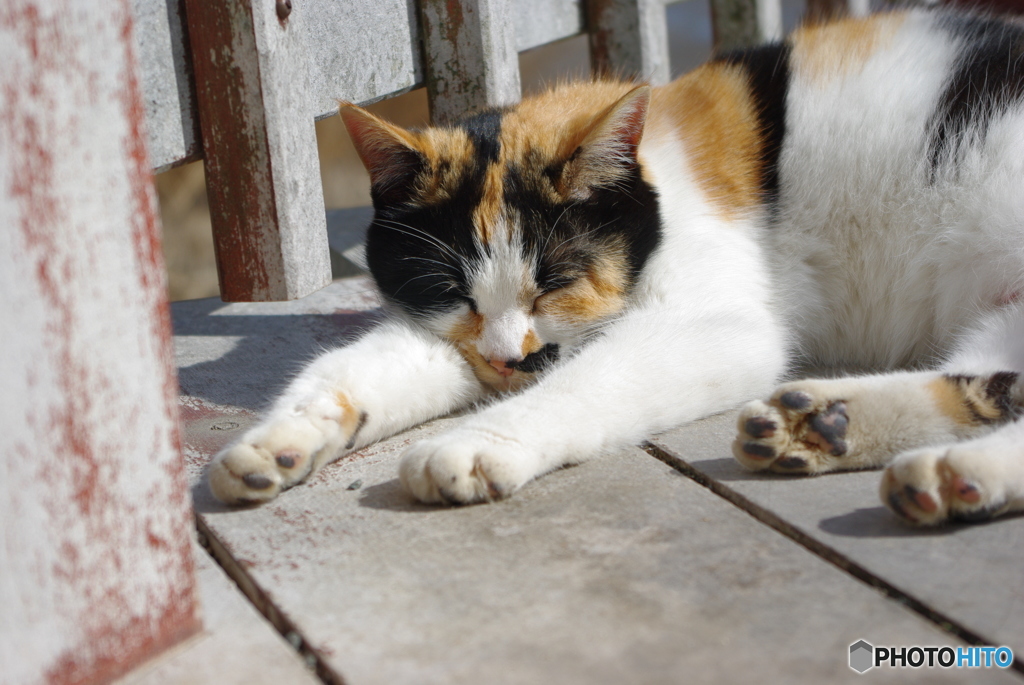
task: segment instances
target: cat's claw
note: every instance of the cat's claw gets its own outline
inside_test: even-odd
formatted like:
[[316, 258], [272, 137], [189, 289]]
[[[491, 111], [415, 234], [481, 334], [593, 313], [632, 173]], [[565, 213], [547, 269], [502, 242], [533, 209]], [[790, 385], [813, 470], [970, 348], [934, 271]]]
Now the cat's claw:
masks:
[[849, 420], [846, 401], [826, 396], [800, 384], [788, 384], [779, 388], [768, 402], [756, 401], [747, 404], [740, 413], [737, 426], [738, 434], [733, 444], [733, 453], [738, 461], [750, 470], [769, 470], [780, 473], [795, 474], [810, 474], [852, 467], [841, 463], [848, 452], [847, 432]]
[[989, 462], [983, 449], [966, 444], [919, 449], [900, 455], [884, 471], [880, 487], [880, 496], [884, 504], [900, 517], [912, 523], [923, 525], [934, 525], [950, 521], [979, 522], [995, 517], [1007, 510], [1008, 499], [999, 486], [1000, 480], [987, 477], [986, 466]]
[[515, 441], [487, 433], [467, 430], [457, 430], [414, 444], [403, 456], [399, 470], [400, 480], [405, 490], [418, 500], [425, 503], [466, 504], [491, 501], [509, 496], [535, 475], [529, 467], [530, 461], [523, 446]]

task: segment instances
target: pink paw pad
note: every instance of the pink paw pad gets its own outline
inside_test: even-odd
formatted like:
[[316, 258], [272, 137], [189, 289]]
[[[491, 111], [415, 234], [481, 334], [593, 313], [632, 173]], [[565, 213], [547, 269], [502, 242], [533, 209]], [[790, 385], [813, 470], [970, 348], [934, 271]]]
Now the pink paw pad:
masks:
[[981, 494], [976, 486], [965, 481], [961, 476], [957, 475], [952, 478], [952, 488], [956, 495], [960, 500], [969, 504], [977, 504], [981, 499]]

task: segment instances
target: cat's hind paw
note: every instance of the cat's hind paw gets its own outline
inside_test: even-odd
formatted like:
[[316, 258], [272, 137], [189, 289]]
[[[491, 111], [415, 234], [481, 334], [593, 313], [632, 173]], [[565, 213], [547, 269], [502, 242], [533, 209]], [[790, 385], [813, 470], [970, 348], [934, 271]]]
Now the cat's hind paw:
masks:
[[767, 470], [790, 474], [809, 474], [848, 468], [841, 463], [848, 450], [846, 438], [849, 421], [846, 403], [839, 399], [830, 399], [797, 387], [783, 386], [768, 402], [754, 401], [744, 407], [738, 418], [738, 434], [733, 444], [733, 453], [738, 461], [751, 470]]
[[999, 456], [987, 451], [994, 447], [985, 440], [965, 444], [920, 449], [899, 455], [884, 471], [880, 487], [880, 497], [885, 505], [904, 520], [921, 525], [937, 525], [948, 521], [979, 522], [995, 517], [1009, 510], [1011, 502], [1005, 491], [1005, 483], [998, 467]]
[[534, 461], [521, 443], [486, 432], [460, 429], [414, 444], [403, 456], [399, 470], [400, 481], [405, 490], [418, 500], [425, 503], [466, 504], [491, 501], [509, 496], [536, 474], [530, 466]]

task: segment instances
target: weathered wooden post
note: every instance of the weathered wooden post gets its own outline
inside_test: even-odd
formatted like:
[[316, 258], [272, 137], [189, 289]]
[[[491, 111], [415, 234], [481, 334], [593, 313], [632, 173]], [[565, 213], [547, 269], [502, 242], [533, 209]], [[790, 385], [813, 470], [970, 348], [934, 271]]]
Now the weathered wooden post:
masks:
[[780, 0], [711, 0], [714, 49], [720, 51], [749, 46], [781, 38], [783, 33], [781, 6]]
[[420, 11], [425, 53], [425, 73], [432, 121], [439, 123], [473, 110], [516, 103], [522, 97], [514, 28], [508, 0], [421, 0]]
[[0, 444], [0, 520], [3, 526], [0, 561], [0, 683], [7, 685], [102, 683], [199, 630], [191, 548], [192, 515], [179, 447], [175, 383], [159, 229], [147, 150], [129, 0], [85, 4], [71, 0], [8, 0], [0, 5], [0, 262]]
[[592, 71], [599, 75], [610, 75], [635, 78], [657, 85], [668, 83], [670, 76], [668, 41], [663, 0], [586, 0], [587, 29], [590, 47]]
[[302, 22], [312, 6], [299, 0], [243, 0], [228, 2], [185, 0], [193, 62], [207, 182], [222, 300], [234, 301], [294, 300], [328, 285], [331, 279], [322, 186], [319, 172], [306, 40]]

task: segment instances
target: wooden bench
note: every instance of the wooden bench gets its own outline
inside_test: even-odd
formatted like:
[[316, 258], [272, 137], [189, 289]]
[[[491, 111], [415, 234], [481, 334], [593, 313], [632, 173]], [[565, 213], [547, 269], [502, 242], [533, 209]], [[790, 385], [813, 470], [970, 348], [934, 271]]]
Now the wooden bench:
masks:
[[[423, 0], [380, 0], [334, 3], [317, 0], [247, 1], [229, 4], [192, 0], [177, 3], [160, 0], [135, 0], [152, 161], [157, 171], [200, 158], [204, 159], [222, 298], [227, 301], [295, 300], [326, 285], [331, 280], [323, 202], [313, 121], [336, 113], [338, 99], [367, 104], [425, 86], [432, 118], [437, 122], [478, 107], [515, 103], [521, 95], [517, 53], [587, 32], [593, 71], [635, 75], [657, 84], [669, 80], [669, 65], [664, 0]], [[716, 47], [730, 48], [781, 36], [780, 0], [713, 0], [711, 5]]]

